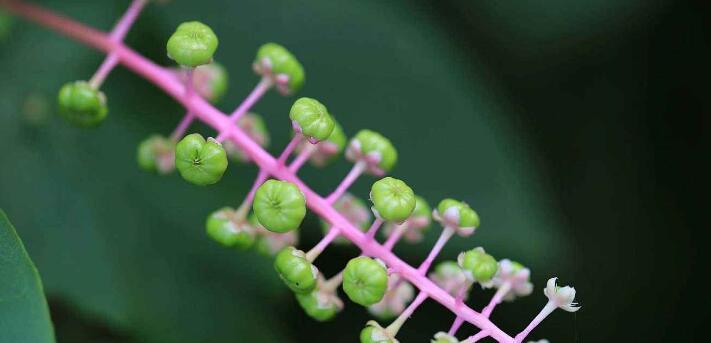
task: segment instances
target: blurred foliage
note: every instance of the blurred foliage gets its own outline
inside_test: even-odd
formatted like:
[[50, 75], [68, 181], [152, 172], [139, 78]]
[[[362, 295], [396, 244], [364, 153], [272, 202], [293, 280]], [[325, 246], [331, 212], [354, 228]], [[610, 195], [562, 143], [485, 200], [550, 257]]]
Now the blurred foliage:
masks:
[[54, 342], [54, 334], [40, 278], [36, 269], [24, 248], [22, 243], [4, 211], [0, 208], [0, 281], [0, 323], [0, 342], [26, 342], [47, 343]]
[[[535, 290], [531, 296], [496, 310], [492, 318], [509, 332], [523, 327], [544, 301], [540, 291], [546, 279], [554, 274], [577, 287], [584, 307], [577, 315], [554, 314], [534, 335], [560, 342], [573, 341], [578, 337], [611, 339], [618, 322], [636, 317], [627, 295], [647, 302], [624, 266], [629, 245], [636, 254], [644, 253], [649, 232], [637, 236], [631, 217], [643, 216], [647, 208], [632, 202], [641, 166], [632, 161], [649, 159], [643, 146], [627, 136], [637, 117], [623, 117], [644, 104], [647, 46], [638, 41], [668, 2], [593, 0], [566, 2], [369, 1], [216, 0], [199, 4], [183, 1], [149, 6], [126, 41], [153, 60], [169, 66], [164, 43], [180, 21], [196, 19], [210, 24], [222, 41], [215, 57], [229, 69], [231, 86], [220, 108], [230, 112], [258, 81], [250, 66], [258, 45], [270, 40], [286, 45], [305, 66], [307, 82], [300, 95], [322, 99], [350, 136], [362, 128], [376, 129], [391, 139], [400, 152], [400, 161], [393, 173], [432, 203], [449, 196], [467, 201], [482, 217], [482, 227], [471, 239], [454, 238], [441, 256], [452, 260], [460, 250], [482, 245], [496, 258], [510, 257], [532, 267]], [[202, 188], [187, 184], [176, 175], [163, 178], [142, 173], [134, 163], [137, 142], [154, 132], [169, 133], [184, 111], [154, 87], [122, 69], [115, 70], [103, 88], [109, 99], [110, 115], [96, 130], [78, 130], [62, 122], [53, 111], [54, 96], [63, 82], [90, 77], [104, 56], [38, 27], [18, 20], [0, 48], [0, 152], [4, 162], [0, 168], [0, 204], [13, 218], [42, 274], [52, 302], [60, 341], [151, 342], [219, 342], [249, 340], [257, 342], [353, 341], [367, 319], [366, 311], [351, 303], [332, 323], [316, 323], [304, 316], [289, 291], [279, 282], [269, 260], [252, 253], [239, 253], [216, 246], [204, 235], [204, 217], [221, 206], [239, 204], [255, 175], [254, 167], [233, 163], [219, 185]], [[128, 1], [73, 1], [47, 0], [39, 2], [91, 25], [108, 30]], [[278, 154], [289, 138], [288, 110], [293, 100], [271, 91], [254, 109], [264, 115], [273, 139], [270, 152]], [[451, 313], [428, 301], [401, 332], [402, 341], [425, 340], [451, 323]], [[302, 176], [316, 191], [327, 193], [351, 167], [341, 160], [321, 172], [305, 166]], [[317, 264], [328, 274], [336, 273], [357, 251], [351, 247], [328, 249]], [[396, 252], [409, 262], [420, 263], [440, 231], [434, 227], [422, 244], [396, 246]], [[312, 246], [320, 236], [317, 219], [309, 216], [302, 229], [302, 247]], [[610, 300], [610, 281], [620, 286], [619, 308], [609, 311], [598, 305]], [[353, 187], [356, 195], [365, 198], [373, 178], [366, 176]], [[478, 309], [487, 298], [476, 290], [471, 303]], [[614, 144], [624, 144], [623, 153], [611, 154]], [[195, 125], [196, 132], [213, 135], [207, 127]], [[632, 330], [628, 339], [640, 339], [641, 330]]]

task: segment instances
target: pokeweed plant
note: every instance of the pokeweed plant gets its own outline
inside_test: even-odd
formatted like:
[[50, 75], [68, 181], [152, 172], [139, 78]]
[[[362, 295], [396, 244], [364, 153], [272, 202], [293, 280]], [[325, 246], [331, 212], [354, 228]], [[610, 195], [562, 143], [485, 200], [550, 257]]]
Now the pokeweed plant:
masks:
[[[543, 291], [548, 300], [543, 308], [523, 330], [511, 336], [488, 319], [497, 305], [531, 293], [530, 270], [519, 263], [506, 259], [497, 260], [480, 246], [460, 253], [456, 261], [441, 261], [429, 275], [430, 267], [448, 240], [455, 236], [468, 237], [475, 233], [480, 224], [479, 215], [465, 203], [452, 199], [443, 199], [432, 212], [426, 200], [418, 196], [404, 181], [388, 176], [397, 162], [398, 154], [392, 142], [375, 130], [360, 130], [348, 143], [343, 129], [320, 100], [303, 97], [296, 100], [288, 113], [295, 134], [280, 156], [275, 158], [264, 150], [269, 138], [262, 117], [247, 112], [272, 87], [285, 96], [294, 95], [304, 86], [304, 68], [290, 51], [275, 42], [259, 47], [252, 68], [262, 79], [232, 114], [224, 114], [211, 105], [226, 93], [228, 79], [224, 68], [212, 58], [219, 44], [217, 34], [206, 24], [196, 21], [181, 23], [166, 42], [166, 54], [178, 64], [177, 68], [158, 66], [123, 44], [123, 39], [149, 0], [134, 0], [110, 33], [106, 34], [32, 4], [17, 0], [0, 0], [6, 10], [48, 27], [106, 53], [106, 58], [89, 81], [71, 81], [59, 89], [58, 109], [61, 116], [72, 124], [84, 127], [96, 126], [106, 119], [109, 112], [107, 96], [99, 89], [110, 73], [119, 63], [156, 85], [184, 106], [187, 113], [168, 137], [155, 133], [137, 145], [137, 166], [148, 171], [166, 174], [176, 169], [187, 182], [202, 186], [219, 182], [228, 165], [228, 155], [241, 162], [252, 162], [260, 169], [255, 182], [239, 208], [224, 207], [207, 216], [205, 229], [208, 236], [224, 247], [244, 249], [254, 246], [262, 253], [275, 257], [274, 268], [293, 293], [306, 314], [319, 321], [327, 321], [345, 307], [336, 290], [341, 286], [350, 301], [365, 306], [378, 320], [393, 320], [385, 327], [371, 319], [360, 332], [360, 342], [394, 343], [401, 327], [425, 300], [432, 299], [453, 312], [454, 320], [448, 331], [433, 334], [432, 343], [476, 342], [488, 336], [499, 342], [523, 342], [534, 328], [557, 308], [573, 313], [581, 308], [575, 302], [575, 288], [558, 287], [556, 277], [549, 280]], [[323, 198], [298, 179], [297, 173], [307, 160], [321, 168], [343, 151], [353, 167], [333, 192]], [[418, 243], [433, 219], [442, 225], [441, 234], [425, 260], [416, 268], [404, 262], [391, 251], [401, 238], [410, 243]], [[336, 238], [353, 243], [363, 252], [348, 262], [342, 271], [327, 279], [316, 267], [316, 259]], [[323, 239], [306, 252], [297, 248], [298, 229], [308, 209], [320, 216], [326, 230]], [[371, 189], [373, 221], [364, 203], [345, 192], [364, 173], [379, 177]], [[488, 304], [479, 312], [464, 304], [474, 284], [497, 290]], [[216, 138], [185, 133], [196, 118], [216, 130]], [[460, 341], [455, 335], [464, 322], [480, 328], [478, 333]], [[11, 18], [0, 9], [0, 36], [8, 34]], [[386, 240], [382, 245], [375, 236], [384, 223]]]

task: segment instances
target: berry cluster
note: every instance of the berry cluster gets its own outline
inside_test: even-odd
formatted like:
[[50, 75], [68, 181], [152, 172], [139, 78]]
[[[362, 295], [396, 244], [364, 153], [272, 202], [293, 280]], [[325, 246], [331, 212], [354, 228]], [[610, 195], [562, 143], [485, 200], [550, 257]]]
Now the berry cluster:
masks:
[[[434, 209], [404, 181], [387, 175], [398, 161], [397, 151], [390, 140], [374, 130], [360, 130], [348, 141], [343, 129], [321, 101], [305, 97], [298, 98], [288, 111], [294, 136], [279, 157], [273, 158], [262, 149], [270, 142], [263, 118], [247, 111], [271, 88], [286, 96], [297, 93], [304, 84], [305, 74], [302, 66], [290, 51], [275, 42], [259, 47], [252, 68], [262, 78], [243, 103], [229, 117], [214, 109], [208, 102], [217, 102], [226, 91], [228, 78], [225, 69], [212, 59], [219, 45], [218, 37], [208, 25], [195, 21], [180, 24], [166, 42], [167, 55], [178, 64], [178, 68], [159, 67], [120, 43], [148, 0], [135, 0], [108, 36], [57, 16], [39, 7], [18, 1], [1, 1], [9, 10], [107, 51], [107, 58], [89, 81], [75, 81], [62, 86], [58, 97], [59, 113], [70, 123], [85, 127], [96, 126], [108, 117], [107, 99], [99, 88], [111, 70], [120, 63], [156, 83], [184, 105], [187, 112], [169, 137], [153, 134], [137, 146], [137, 165], [148, 171], [165, 175], [177, 169], [182, 178], [193, 184], [203, 186], [220, 182], [230, 160], [255, 163], [260, 170], [251, 190], [238, 208], [222, 207], [208, 216], [205, 227], [208, 236], [224, 247], [246, 249], [255, 246], [260, 252], [274, 257], [275, 271], [294, 295], [306, 314], [318, 321], [326, 321], [336, 316], [344, 307], [337, 288], [353, 303], [364, 306], [380, 321], [393, 320], [385, 328], [375, 321], [367, 322], [359, 335], [362, 343], [394, 343], [401, 327], [420, 305], [430, 297], [454, 312], [454, 321], [448, 332], [435, 333], [431, 342], [444, 343], [459, 342], [455, 334], [465, 321], [477, 326], [480, 332], [461, 341], [472, 343], [489, 336], [500, 342], [522, 342], [537, 325], [557, 308], [571, 312], [578, 311], [574, 288], [556, 286], [556, 277], [549, 280], [544, 292], [549, 301], [526, 328], [514, 336], [507, 335], [488, 319], [497, 304], [531, 294], [530, 270], [519, 263], [506, 259], [497, 260], [480, 246], [461, 252], [455, 261], [444, 261], [429, 269], [447, 241], [456, 235], [464, 238], [473, 235], [481, 224], [478, 214], [464, 202], [452, 199], [441, 200]], [[299, 180], [296, 174], [308, 160], [316, 167], [324, 167], [343, 153], [354, 166], [332, 193], [325, 197], [318, 196]], [[402, 237], [408, 244], [421, 241], [424, 231], [430, 228], [433, 219], [443, 227], [439, 238], [423, 262], [416, 268], [405, 263], [391, 252]], [[343, 270], [328, 279], [319, 271], [315, 261], [330, 244], [351, 242], [358, 246], [363, 254], [348, 261]], [[308, 207], [322, 218], [324, 233], [323, 240], [307, 251], [297, 248], [299, 229]], [[475, 283], [483, 289], [495, 288], [496, 292], [487, 306], [477, 313], [464, 304]], [[349, 187], [364, 173], [380, 178], [372, 184], [369, 199], [372, 206], [348, 193]], [[215, 138], [186, 132], [196, 118], [218, 130]], [[382, 225], [385, 241], [380, 245], [377, 235]]]

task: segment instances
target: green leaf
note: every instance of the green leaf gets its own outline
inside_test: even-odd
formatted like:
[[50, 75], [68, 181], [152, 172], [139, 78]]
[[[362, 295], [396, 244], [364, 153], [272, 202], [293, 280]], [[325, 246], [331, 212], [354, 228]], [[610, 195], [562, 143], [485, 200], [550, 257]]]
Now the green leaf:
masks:
[[0, 208], [0, 342], [54, 342], [54, 331], [51, 323], [47, 304], [38, 272], [26, 251], [18, 235], [3, 210]]

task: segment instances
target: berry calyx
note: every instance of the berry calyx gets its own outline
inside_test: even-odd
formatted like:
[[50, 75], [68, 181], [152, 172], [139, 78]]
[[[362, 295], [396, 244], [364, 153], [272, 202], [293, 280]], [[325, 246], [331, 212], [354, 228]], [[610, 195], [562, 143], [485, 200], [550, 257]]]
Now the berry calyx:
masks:
[[408, 218], [412, 213], [416, 204], [415, 196], [413, 191], [404, 181], [390, 177], [386, 177], [375, 182], [371, 187], [370, 197], [379, 216], [386, 221], [402, 222]]
[[221, 144], [211, 137], [206, 140], [199, 133], [194, 133], [184, 137], [176, 146], [175, 164], [181, 176], [187, 181], [197, 185], [208, 185], [216, 183], [221, 179], [228, 165], [226, 153]]
[[287, 49], [280, 45], [275, 43], [266, 43], [259, 48], [253, 64], [253, 68], [257, 74], [270, 78], [282, 95], [290, 95], [297, 92], [302, 88], [305, 78], [304, 69], [298, 60]]
[[462, 269], [467, 277], [471, 280], [479, 283], [484, 287], [489, 287], [492, 285], [491, 281], [498, 271], [498, 264], [495, 258], [485, 252], [483, 248], [479, 247], [462, 253], [458, 256], [458, 264]]
[[306, 294], [312, 292], [315, 288], [317, 284], [318, 271], [316, 267], [306, 259], [304, 252], [291, 246], [284, 249], [277, 254], [274, 264], [275, 269], [278, 273], [280, 277], [291, 290], [297, 293]]
[[168, 138], [158, 134], [153, 134], [144, 140], [138, 145], [137, 152], [137, 161], [140, 168], [147, 171], [162, 174], [167, 174], [171, 172], [175, 169], [175, 142]]
[[253, 203], [254, 212], [261, 224], [268, 230], [274, 232], [282, 233], [294, 230], [298, 228], [305, 217], [306, 211], [306, 205], [304, 196], [300, 189], [293, 183], [271, 179], [265, 182], [257, 189]]
[[349, 298], [354, 302], [364, 306], [370, 306], [380, 301], [383, 297], [387, 289], [388, 283], [388, 276], [387, 271], [383, 264], [369, 257], [361, 256], [350, 260], [344, 270], [343, 279], [343, 289]]
[[365, 161], [368, 167], [367, 171], [372, 174], [377, 176], [381, 176], [392, 170], [396, 163], [398, 155], [396, 150], [389, 140], [377, 132], [370, 130], [360, 130], [350, 142], [346, 150], [346, 158], [352, 162]]
[[313, 98], [301, 97], [292, 105], [289, 116], [297, 133], [300, 133], [307, 137], [312, 144], [325, 140], [330, 136], [335, 126], [335, 122], [324, 105]]
[[72, 124], [82, 127], [92, 127], [97, 125], [105, 119], [108, 113], [108, 108], [106, 104], [106, 98], [103, 92], [93, 88], [86, 81], [76, 81], [65, 84], [60, 90], [58, 97], [59, 114], [66, 120]]
[[247, 249], [255, 242], [255, 229], [243, 218], [238, 217], [235, 210], [229, 207], [224, 207], [208, 215], [206, 222], [206, 232], [210, 238], [227, 247], [235, 247], [241, 249]]
[[217, 37], [210, 27], [198, 21], [192, 21], [180, 24], [169, 39], [166, 46], [168, 57], [174, 60], [180, 65], [186, 67], [195, 67], [211, 63], [219, 42]]
[[480, 220], [478, 214], [466, 204], [467, 203], [448, 198], [441, 201], [433, 214], [434, 218], [442, 223], [446, 227], [454, 228], [460, 236], [465, 236], [471, 235], [480, 224]]

